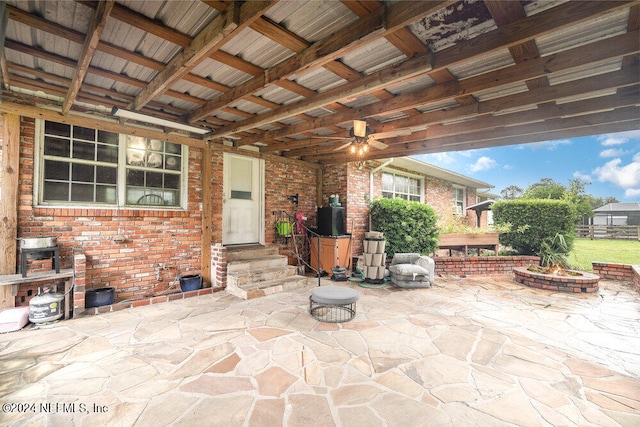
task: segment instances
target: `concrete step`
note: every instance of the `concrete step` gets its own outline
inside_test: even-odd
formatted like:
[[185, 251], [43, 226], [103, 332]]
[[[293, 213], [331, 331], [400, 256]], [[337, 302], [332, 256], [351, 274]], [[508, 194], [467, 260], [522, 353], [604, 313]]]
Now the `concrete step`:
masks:
[[233, 247], [227, 248], [227, 261], [230, 262], [255, 259], [274, 255], [279, 255], [279, 251], [277, 247], [273, 246], [268, 246], [252, 245], [250, 246], [245, 246]]
[[269, 255], [252, 258], [253, 259], [245, 259], [230, 261], [227, 264], [227, 274], [238, 272], [252, 272], [257, 270], [283, 268], [288, 266], [288, 259], [286, 256], [278, 255]]
[[273, 268], [262, 268], [258, 269], [237, 271], [228, 273], [227, 278], [227, 286], [241, 286], [253, 283], [263, 282], [265, 281], [288, 277], [296, 275], [297, 269], [295, 266], [286, 265]]
[[227, 285], [226, 291], [231, 294], [243, 299], [250, 299], [264, 296], [286, 291], [288, 291], [307, 286], [307, 277], [296, 275], [287, 277], [259, 282], [251, 283], [239, 286], [231, 286]]

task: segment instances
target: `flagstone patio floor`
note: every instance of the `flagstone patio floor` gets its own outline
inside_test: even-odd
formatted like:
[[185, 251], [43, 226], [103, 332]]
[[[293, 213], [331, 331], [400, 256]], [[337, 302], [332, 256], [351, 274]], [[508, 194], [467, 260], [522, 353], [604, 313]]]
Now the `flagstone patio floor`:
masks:
[[59, 425], [216, 426], [504, 426], [590, 425], [595, 426], [640, 426], [640, 298], [631, 285], [603, 280], [596, 294], [571, 294], [532, 289], [516, 283], [510, 275], [467, 278], [438, 278], [430, 289], [364, 288], [343, 281], [337, 285], [354, 287], [360, 293], [355, 320], [340, 324], [320, 323], [308, 315], [309, 296], [317, 281], [311, 278], [307, 288], [244, 301], [222, 291], [203, 296], [64, 321], [0, 335], [0, 425], [19, 426]]

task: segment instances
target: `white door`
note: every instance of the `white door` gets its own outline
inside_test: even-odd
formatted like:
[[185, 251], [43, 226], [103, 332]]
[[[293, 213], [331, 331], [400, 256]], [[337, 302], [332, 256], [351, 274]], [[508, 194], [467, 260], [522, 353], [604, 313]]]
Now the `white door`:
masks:
[[263, 187], [263, 163], [261, 159], [225, 153], [224, 158], [224, 172], [223, 185], [224, 189], [223, 202], [223, 245], [263, 243], [262, 233], [264, 220], [263, 203], [264, 194]]

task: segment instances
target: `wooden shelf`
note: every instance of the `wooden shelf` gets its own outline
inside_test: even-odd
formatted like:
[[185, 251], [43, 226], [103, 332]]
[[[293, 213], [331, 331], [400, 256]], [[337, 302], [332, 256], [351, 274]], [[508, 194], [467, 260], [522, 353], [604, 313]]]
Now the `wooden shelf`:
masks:
[[4, 275], [0, 275], [0, 286], [11, 285], [17, 285], [27, 283], [39, 283], [61, 279], [65, 279], [73, 277], [73, 273], [72, 269], [62, 269], [59, 274], [52, 271], [29, 273], [27, 277], [24, 277], [20, 274]]

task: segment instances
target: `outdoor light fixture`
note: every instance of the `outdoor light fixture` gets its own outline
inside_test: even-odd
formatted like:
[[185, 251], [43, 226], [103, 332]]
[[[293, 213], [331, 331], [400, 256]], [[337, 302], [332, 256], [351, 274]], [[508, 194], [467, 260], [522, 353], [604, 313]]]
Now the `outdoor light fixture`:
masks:
[[359, 137], [362, 138], [366, 137], [367, 133], [367, 128], [366, 121], [362, 120], [354, 120], [353, 123], [354, 124], [353, 129], [353, 133], [355, 137]]
[[134, 120], [142, 122], [164, 126], [175, 129], [182, 130], [203, 135], [212, 132], [211, 130], [180, 123], [132, 111], [122, 109], [116, 106], [112, 108], [111, 114], [117, 117]]

